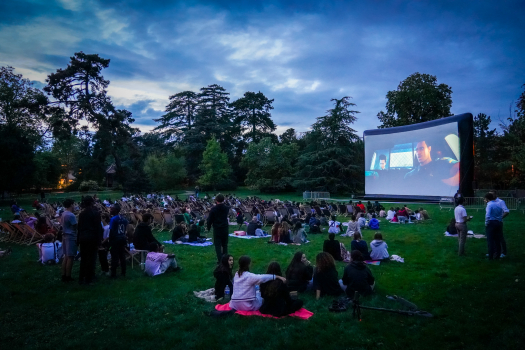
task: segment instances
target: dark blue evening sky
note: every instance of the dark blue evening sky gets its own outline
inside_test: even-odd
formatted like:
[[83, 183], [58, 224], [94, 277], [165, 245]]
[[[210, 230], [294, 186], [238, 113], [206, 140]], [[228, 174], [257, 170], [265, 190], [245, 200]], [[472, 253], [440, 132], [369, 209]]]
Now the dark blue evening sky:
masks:
[[9, 65], [41, 87], [49, 73], [65, 66], [74, 52], [96, 53], [112, 62], [103, 75], [111, 81], [109, 93], [116, 105], [132, 111], [138, 127], [147, 132], [155, 125], [152, 119], [162, 114], [170, 95], [186, 90], [198, 91], [201, 87], [216, 83], [225, 87], [231, 94], [232, 102], [247, 91], [260, 91], [275, 100], [272, 114], [279, 133], [290, 127], [303, 132], [331, 106], [330, 99], [351, 96], [360, 114], [354, 128], [360, 132], [378, 126], [377, 113], [385, 108], [385, 95], [411, 74], [417, 72], [435, 75], [439, 82], [452, 87], [452, 113], [485, 113], [492, 117], [495, 126], [508, 117], [525, 83], [525, 36], [525, 1], [328, 1], [169, 1], [23, 0], [0, 2], [0, 66]]

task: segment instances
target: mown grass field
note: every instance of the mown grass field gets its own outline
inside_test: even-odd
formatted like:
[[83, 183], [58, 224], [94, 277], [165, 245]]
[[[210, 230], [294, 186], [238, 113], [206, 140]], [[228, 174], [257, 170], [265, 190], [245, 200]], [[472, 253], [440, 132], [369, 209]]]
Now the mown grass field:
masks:
[[[99, 349], [213, 349], [218, 348], [243, 349], [522, 349], [525, 343], [524, 325], [525, 289], [523, 278], [525, 255], [520, 243], [525, 217], [521, 212], [513, 212], [505, 221], [504, 230], [510, 256], [502, 260], [489, 262], [485, 259], [486, 239], [467, 239], [466, 257], [457, 257], [457, 239], [442, 235], [453, 213], [439, 210], [438, 205], [425, 205], [433, 221], [415, 225], [394, 225], [382, 221], [381, 230], [391, 253], [405, 258], [405, 263], [392, 262], [370, 267], [377, 281], [375, 295], [361, 300], [364, 306], [399, 307], [384, 296], [393, 294], [404, 297], [436, 317], [421, 318], [363, 310], [362, 321], [353, 320], [351, 310], [337, 315], [328, 311], [333, 298], [326, 298], [316, 301], [312, 294], [301, 295], [307, 309], [315, 313], [308, 321], [290, 318], [279, 320], [235, 315], [224, 319], [215, 319], [205, 315], [214, 305], [193, 297], [193, 291], [214, 287], [212, 272], [215, 266], [214, 247], [168, 246], [166, 251], [175, 253], [184, 270], [151, 278], [144, 276], [136, 264], [125, 279], [111, 280], [102, 275], [93, 286], [60, 283], [60, 266], [39, 266], [35, 247], [13, 245], [13, 255], [0, 260], [0, 348], [5, 349], [30, 348]], [[246, 240], [231, 238], [229, 247], [236, 260], [244, 253], [252, 257], [252, 272], [264, 273], [269, 262], [276, 260], [285, 269], [295, 252], [301, 249], [313, 263], [327, 234], [309, 236], [311, 243], [301, 246], [279, 246], [267, 244], [265, 239]], [[484, 212], [468, 212], [475, 217], [468, 227], [477, 233], [484, 233]], [[364, 231], [364, 240], [371, 242], [374, 231]], [[168, 232], [157, 233], [160, 240], [171, 239]], [[340, 277], [346, 264], [336, 263]], [[77, 277], [79, 266], [76, 262], [73, 273]], [[348, 246], [351, 238], [340, 238]], [[278, 195], [282, 199], [299, 197]], [[246, 196], [249, 191], [235, 191]]]

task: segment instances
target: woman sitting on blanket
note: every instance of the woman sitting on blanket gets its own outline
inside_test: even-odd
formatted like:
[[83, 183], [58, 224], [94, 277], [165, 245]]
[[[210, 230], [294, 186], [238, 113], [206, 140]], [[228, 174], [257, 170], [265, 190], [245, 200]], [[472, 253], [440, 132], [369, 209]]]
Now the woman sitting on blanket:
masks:
[[281, 226], [282, 225], [278, 222], [275, 222], [271, 230], [271, 237], [270, 242], [279, 243], [279, 230]]
[[201, 243], [207, 242], [206, 241], [206, 237], [204, 236], [200, 236], [200, 231], [196, 224], [191, 224], [188, 233], [188, 242]]
[[351, 251], [357, 250], [360, 251], [365, 261], [366, 260], [370, 260], [370, 255], [368, 251], [368, 246], [366, 241], [362, 240], [362, 236], [360, 232], [355, 232], [353, 235], [353, 240], [351, 243]]
[[[288, 291], [286, 284], [281, 280], [278, 279], [263, 283], [260, 286], [261, 295], [264, 301], [259, 310], [262, 314], [268, 314], [277, 317], [282, 317], [295, 312], [302, 308], [303, 304], [302, 300], [292, 300]], [[273, 262], [268, 265], [267, 274], [271, 275], [282, 276], [281, 268], [278, 262]]]
[[185, 222], [181, 222], [177, 225], [176, 225], [172, 233], [172, 242], [180, 241], [184, 241], [187, 239], [185, 238], [187, 229]]
[[391, 207], [388, 211], [387, 213], [386, 220], [390, 221], [391, 220], [394, 218], [395, 211], [393, 207]]
[[296, 244], [302, 244], [307, 242], [306, 235], [306, 234], [303, 228], [302, 229], [302, 224], [299, 222], [298, 221], [295, 225], [292, 233], [293, 237], [293, 243]]
[[233, 277], [232, 270], [234, 262], [233, 256], [229, 254], [226, 254], [222, 256], [220, 264], [216, 268], [213, 273], [216, 280], [214, 288], [215, 292], [216, 300], [224, 297], [224, 292], [227, 285], [229, 288], [231, 294], [233, 291]]
[[307, 290], [313, 275], [313, 268], [302, 251], [297, 251], [294, 255], [291, 262], [288, 267], [286, 271], [287, 284], [289, 291], [303, 292]]
[[324, 252], [317, 254], [316, 261], [316, 267], [314, 271], [313, 282], [313, 286], [316, 291], [316, 299], [318, 299], [322, 296], [328, 295], [333, 296], [339, 296], [343, 291], [339, 283], [338, 275], [333, 257], [329, 253]]
[[287, 222], [283, 222], [282, 224], [281, 222], [281, 226], [278, 231], [279, 235], [279, 243], [284, 243], [288, 244], [292, 243], [292, 241], [290, 237], [290, 227], [288, 223]]
[[324, 241], [323, 247], [323, 251], [331, 254], [334, 259], [338, 261], [342, 261], [343, 259], [341, 255], [341, 248], [339, 240], [335, 240], [335, 233], [329, 233], [329, 239]]
[[383, 240], [382, 233], [378, 232], [374, 235], [374, 239], [370, 244], [370, 246], [372, 250], [370, 253], [370, 258], [373, 260], [385, 260], [389, 258], [389, 254], [387, 250], [388, 246], [387, 245]]
[[359, 224], [357, 223], [355, 214], [354, 216], [353, 214], [351, 217], [351, 219], [348, 223], [347, 232], [346, 230], [345, 236], [351, 236], [356, 232], [361, 233], [361, 229]]
[[263, 274], [259, 275], [249, 272], [251, 260], [248, 256], [242, 256], [239, 260], [239, 269], [235, 274], [233, 283], [235, 287], [232, 296], [232, 298], [229, 304], [230, 308], [240, 311], [255, 311], [259, 310], [263, 302], [262, 298], [256, 294], [256, 285], [278, 279], [286, 283], [286, 279], [280, 276], [273, 274]]

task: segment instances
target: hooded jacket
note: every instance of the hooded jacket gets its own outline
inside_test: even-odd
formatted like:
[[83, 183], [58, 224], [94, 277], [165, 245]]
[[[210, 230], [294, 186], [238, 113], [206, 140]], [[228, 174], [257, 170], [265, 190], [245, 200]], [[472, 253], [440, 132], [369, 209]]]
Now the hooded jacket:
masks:
[[348, 296], [353, 298], [356, 291], [363, 295], [368, 295], [372, 293], [372, 289], [371, 287], [374, 283], [375, 280], [370, 270], [364, 262], [358, 261], [353, 261], [345, 267], [342, 278], [343, 284], [347, 286], [346, 293]]

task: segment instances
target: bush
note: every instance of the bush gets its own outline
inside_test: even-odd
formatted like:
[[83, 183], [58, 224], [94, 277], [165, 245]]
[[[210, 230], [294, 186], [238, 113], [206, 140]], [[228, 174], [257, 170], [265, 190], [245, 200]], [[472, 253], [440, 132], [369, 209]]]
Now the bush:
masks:
[[88, 181], [83, 181], [80, 183], [79, 190], [83, 192], [90, 191], [97, 191], [99, 188], [98, 184], [96, 181], [92, 180], [86, 180]]

